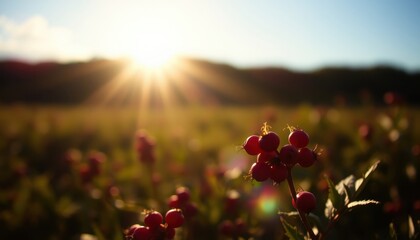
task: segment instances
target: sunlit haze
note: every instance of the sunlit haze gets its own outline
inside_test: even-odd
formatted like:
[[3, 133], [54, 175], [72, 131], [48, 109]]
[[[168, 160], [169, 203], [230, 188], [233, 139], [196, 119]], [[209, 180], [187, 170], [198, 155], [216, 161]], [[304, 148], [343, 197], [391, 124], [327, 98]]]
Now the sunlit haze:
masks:
[[0, 240], [89, 240], [146, 239], [150, 240], [299, 239], [420, 239], [420, 0], [79, 0], [0, 0]]
[[411, 70], [420, 68], [420, 29], [417, 25], [420, 21], [420, 4], [417, 0], [400, 2], [394, 1], [262, 1], [190, 1], [186, 0], [172, 1], [137, 1], [131, 0], [115, 1], [83, 0], [67, 1], [39, 1], [35, 4], [26, 0], [0, 2], [0, 59], [15, 58], [33, 61], [55, 60], [64, 61], [88, 60], [99, 57], [129, 57], [144, 65], [156, 67], [171, 57], [181, 55], [227, 63], [240, 67], [278, 65], [299, 69], [311, 69], [329, 65], [358, 65], [392, 64]]

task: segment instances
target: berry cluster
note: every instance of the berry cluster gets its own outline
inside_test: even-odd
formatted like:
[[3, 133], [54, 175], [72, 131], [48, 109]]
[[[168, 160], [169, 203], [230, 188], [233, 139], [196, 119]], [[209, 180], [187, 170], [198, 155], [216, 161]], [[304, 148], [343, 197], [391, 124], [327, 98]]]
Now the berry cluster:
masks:
[[289, 127], [290, 133], [288, 137], [288, 144], [284, 145], [278, 150], [280, 143], [280, 138], [275, 132], [269, 131], [270, 127], [265, 123], [262, 128], [262, 135], [252, 135], [247, 138], [243, 145], [244, 150], [251, 155], [257, 155], [257, 160], [250, 168], [249, 173], [252, 178], [257, 181], [262, 182], [270, 178], [278, 184], [287, 179], [292, 197], [292, 204], [299, 212], [308, 213], [315, 209], [316, 203], [316, 198], [312, 193], [305, 191], [296, 192], [291, 175], [291, 169], [297, 164], [305, 168], [312, 166], [317, 161], [317, 153], [307, 147], [309, 143], [309, 136], [304, 130], [291, 127]]
[[236, 216], [239, 213], [240, 209], [241, 202], [240, 201], [240, 194], [238, 191], [234, 190], [231, 190], [227, 191], [224, 204], [224, 212], [232, 216]]
[[163, 216], [159, 212], [155, 211], [151, 211], [147, 212], [144, 221], [145, 226], [137, 224], [132, 225], [126, 232], [125, 238], [128, 240], [167, 240], [174, 239], [175, 235], [175, 229], [181, 227], [184, 222], [184, 215], [180, 209], [171, 209], [166, 213], [165, 218], [165, 224], [163, 224]]
[[147, 164], [152, 164], [156, 161], [155, 150], [155, 141], [147, 134], [145, 130], [140, 130], [136, 133], [135, 142], [135, 148], [137, 152], [139, 160]]
[[84, 184], [85, 183], [91, 182], [94, 177], [99, 175], [101, 172], [101, 165], [106, 161], [106, 157], [104, 153], [94, 151], [96, 152], [91, 152], [88, 158], [88, 164], [82, 165], [79, 170], [80, 176]]
[[230, 220], [224, 220], [219, 226], [219, 232], [223, 235], [232, 239], [247, 239], [247, 235], [248, 237], [249, 235], [248, 229], [244, 221], [240, 218], [239, 218], [234, 221]]
[[288, 168], [292, 168], [296, 163], [303, 167], [310, 167], [316, 160], [316, 154], [314, 150], [307, 148], [309, 141], [309, 137], [307, 133], [300, 129], [289, 127], [290, 131], [288, 139], [289, 143], [283, 146], [278, 150], [280, 143], [280, 139], [276, 132], [269, 131], [269, 127], [266, 123], [262, 128], [262, 135], [252, 135], [247, 138], [243, 145], [244, 150], [251, 155], [257, 155], [257, 160], [250, 168], [249, 173], [253, 179], [259, 182], [262, 182], [270, 178], [276, 183], [280, 183], [286, 179], [288, 175]]
[[168, 200], [168, 204], [169, 208], [174, 208], [181, 209], [186, 219], [189, 219], [194, 216], [198, 213], [198, 209], [196, 205], [192, 202], [190, 200], [190, 192], [188, 188], [183, 186], [181, 186], [176, 189], [176, 194], [170, 196]]

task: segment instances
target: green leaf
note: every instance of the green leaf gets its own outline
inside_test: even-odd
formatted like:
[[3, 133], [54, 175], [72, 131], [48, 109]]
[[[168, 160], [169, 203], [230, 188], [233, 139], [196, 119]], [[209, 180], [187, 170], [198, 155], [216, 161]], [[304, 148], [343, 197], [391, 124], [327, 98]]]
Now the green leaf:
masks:
[[397, 236], [394, 225], [395, 224], [391, 223], [389, 225], [389, 231], [390, 239], [393, 240], [397, 240]]
[[[279, 211], [278, 214], [279, 214], [281, 218], [288, 219], [292, 219], [300, 221], [300, 217], [298, 211], [286, 212]], [[309, 213], [307, 216], [311, 222], [313, 222], [316, 226], [320, 228], [324, 228], [325, 227], [320, 218], [316, 215], [312, 213]]]
[[328, 198], [331, 202], [333, 207], [336, 209], [340, 209], [344, 204], [344, 190], [341, 196], [339, 192], [338, 192], [334, 184], [328, 177], [329, 176], [325, 176], [327, 182], [329, 187], [329, 191]]
[[347, 204], [351, 201], [352, 201], [355, 191], [355, 179], [354, 175], [351, 175], [347, 177], [339, 182], [335, 187], [340, 195], [343, 196], [344, 196], [344, 200], [345, 204]]
[[375, 163], [371, 165], [371, 166], [366, 172], [364, 175], [365, 180], [366, 179], [370, 177], [372, 173], [376, 170], [377, 167], [380, 162], [380, 160], [376, 160], [378, 161], [375, 161]]
[[347, 205], [347, 209], [348, 207], [349, 209], [357, 206], [362, 206], [372, 204], [379, 204], [379, 202], [374, 200], [361, 200], [359, 201], [355, 201], [351, 202]]
[[299, 217], [299, 213], [296, 211], [289, 212], [285, 212], [279, 211], [278, 214], [282, 217]]
[[376, 169], [380, 161], [378, 160], [372, 165], [371, 166], [366, 172], [363, 176], [364, 177], [360, 178], [356, 181], [355, 188], [356, 191], [354, 195], [355, 198], [359, 195], [366, 185], [368, 180], [371, 178], [372, 174]]
[[281, 221], [283, 225], [286, 232], [287, 237], [291, 240], [304, 240], [304, 236], [300, 233], [299, 232], [296, 227], [294, 227], [288, 223], [285, 219], [281, 218]]
[[337, 211], [337, 209], [333, 207], [333, 205], [330, 199], [328, 199], [326, 203], [325, 209], [324, 212], [325, 216], [329, 219], [330, 219], [334, 216]]
[[84, 233], [80, 235], [80, 240], [98, 240], [96, 236], [89, 234]]
[[411, 216], [408, 216], [408, 230], [409, 238], [412, 239], [416, 239], [415, 236], [416, 233], [415, 226], [413, 222], [413, 220]]
[[311, 222], [315, 224], [318, 228], [319, 229], [325, 229], [326, 225], [326, 222], [323, 222], [320, 217], [312, 213], [309, 213], [308, 216]]

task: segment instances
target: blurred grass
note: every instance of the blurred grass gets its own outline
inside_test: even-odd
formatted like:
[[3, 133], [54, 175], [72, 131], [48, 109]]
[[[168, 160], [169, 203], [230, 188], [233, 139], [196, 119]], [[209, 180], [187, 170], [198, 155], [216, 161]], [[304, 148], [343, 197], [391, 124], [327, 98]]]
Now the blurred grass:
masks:
[[[0, 239], [75, 239], [82, 233], [103, 234], [111, 239], [120, 239], [123, 228], [140, 221], [138, 215], [141, 210], [153, 208], [162, 211], [167, 209], [166, 200], [178, 185], [185, 185], [191, 188], [194, 200], [198, 203], [200, 214], [193, 223], [195, 231], [211, 231], [207, 239], [224, 239], [216, 233], [218, 225], [223, 219], [235, 217], [245, 218], [256, 236], [274, 236], [282, 229], [275, 211], [291, 209], [286, 190], [282, 185], [284, 195], [276, 192], [277, 208], [268, 214], [262, 214], [262, 210], [250, 208], [249, 202], [262, 187], [273, 187], [268, 184], [253, 184], [243, 178], [255, 159], [244, 154], [240, 147], [247, 136], [259, 132], [263, 123], [267, 122], [280, 136], [282, 144], [286, 144], [288, 134], [287, 125], [298, 126], [308, 132], [311, 138], [310, 146], [323, 150], [317, 166], [307, 169], [296, 168], [294, 173], [301, 188], [314, 191], [319, 198], [317, 214], [322, 215], [326, 196], [323, 175], [327, 174], [336, 182], [350, 174], [360, 176], [374, 160], [379, 159], [384, 163], [373, 182], [367, 187], [366, 196], [383, 202], [400, 203], [402, 207], [395, 213], [386, 212], [381, 206], [360, 214], [358, 221], [351, 217], [343, 220], [343, 224], [335, 234], [344, 239], [360, 236], [384, 236], [390, 221], [397, 223], [398, 232], [402, 237], [407, 232], [404, 217], [409, 214], [418, 219], [418, 211], [413, 206], [419, 199], [418, 190], [410, 193], [410, 189], [418, 189], [419, 152], [420, 134], [420, 109], [401, 106], [375, 108], [368, 106], [351, 108], [302, 105], [298, 106], [212, 107], [199, 107], [141, 110], [133, 108], [103, 108], [91, 106], [37, 106], [11, 105], [0, 107], [0, 208]], [[157, 162], [152, 169], [138, 161], [134, 146], [134, 136], [138, 129], [145, 129], [156, 143]], [[100, 151], [106, 155], [102, 173], [89, 184], [82, 183], [78, 170], [87, 160], [91, 151]], [[227, 191], [233, 189], [241, 193], [241, 210], [233, 216], [227, 214], [224, 208], [224, 201]], [[372, 135], [370, 140], [363, 139], [357, 130], [362, 123], [371, 126]], [[186, 227], [180, 234], [180, 239], [194, 239], [194, 233]], [[119, 194], [110, 196], [108, 190], [113, 186], [119, 189]], [[70, 156], [76, 162], [71, 165], [62, 164]]]

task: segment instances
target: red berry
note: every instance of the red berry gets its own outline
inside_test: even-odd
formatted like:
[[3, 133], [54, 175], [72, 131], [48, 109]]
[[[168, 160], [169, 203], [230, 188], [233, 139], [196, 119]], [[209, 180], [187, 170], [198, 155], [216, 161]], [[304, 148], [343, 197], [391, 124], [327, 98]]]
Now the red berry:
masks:
[[91, 153], [90, 154], [88, 160], [89, 160], [89, 164], [92, 166], [93, 165], [100, 165], [104, 162], [106, 158], [105, 154], [104, 154], [101, 152], [93, 152]]
[[256, 155], [263, 151], [262, 150], [259, 145], [259, 136], [255, 135], [250, 135], [246, 140], [243, 145], [243, 147], [248, 154], [251, 155]]
[[93, 179], [94, 175], [91, 171], [89, 167], [90, 166], [84, 165], [82, 165], [79, 170], [80, 176], [83, 183], [87, 183], [91, 181]]
[[179, 202], [178, 197], [177, 195], [171, 195], [168, 200], [168, 204], [169, 208], [179, 208], [181, 207]]
[[262, 152], [259, 154], [258, 154], [257, 158], [257, 162], [269, 162], [276, 157], [277, 157], [277, 155], [276, 151], [272, 151], [270, 152]]
[[303, 191], [296, 194], [296, 202], [294, 205], [292, 200], [292, 203], [298, 210], [304, 212], [304, 213], [308, 213], [314, 210], [316, 206], [316, 200], [315, 196], [311, 192]]
[[152, 212], [147, 213], [144, 219], [144, 223], [147, 227], [151, 228], [155, 228], [161, 224], [163, 220], [163, 218], [161, 214], [159, 212], [155, 211], [150, 211]]
[[176, 190], [176, 194], [178, 198], [180, 205], [184, 205], [185, 203], [189, 201], [190, 197], [190, 192], [188, 188], [184, 187], [178, 187]]
[[255, 162], [251, 167], [249, 172], [254, 180], [259, 181], [257, 182], [262, 182], [266, 180], [270, 177], [270, 166], [267, 164], [263, 162]]
[[152, 238], [152, 234], [149, 228], [144, 226], [137, 227], [133, 234], [133, 240], [150, 240]]
[[159, 239], [163, 239], [165, 238], [166, 230], [166, 225], [162, 224], [160, 224], [154, 228], [150, 228], [151, 233], [152, 235], [151, 240]]
[[307, 133], [305, 131], [301, 130], [293, 130], [289, 135], [288, 139], [290, 144], [291, 144], [297, 148], [302, 148], [307, 146], [309, 142], [309, 137]]
[[131, 226], [130, 227], [127, 231], [127, 235], [126, 233], [127, 236], [132, 236], [134, 232], [137, 228], [141, 227], [141, 225], [137, 224], [135, 224]]
[[154, 148], [155, 148], [155, 143], [153, 139], [143, 130], [139, 130], [136, 135], [136, 140], [135, 147], [137, 151], [140, 162], [141, 161], [145, 163], [150, 164], [154, 163], [156, 159]]
[[288, 145], [285, 145], [280, 149], [279, 156], [281, 162], [288, 166], [292, 166], [297, 163], [298, 159], [298, 152], [297, 148], [290, 144], [286, 144]]
[[196, 205], [194, 203], [188, 202], [187, 202], [184, 207], [183, 209], [183, 213], [186, 219], [190, 218], [194, 216], [198, 213], [198, 209]]
[[270, 168], [270, 177], [274, 182], [279, 183], [280, 183], [286, 179], [288, 175], [287, 167], [282, 164], [278, 164], [280, 165], [272, 165]]
[[167, 227], [165, 230], [165, 239], [173, 239], [175, 236], [176, 232], [174, 228]]
[[371, 125], [367, 124], [363, 124], [359, 126], [358, 131], [360, 137], [367, 141], [371, 140], [372, 138], [373, 133], [373, 129]]
[[414, 212], [420, 212], [420, 200], [416, 200], [413, 204], [413, 208]]
[[224, 220], [219, 226], [219, 232], [225, 236], [229, 237], [233, 236], [235, 229], [235, 227], [232, 221], [228, 220]]
[[262, 150], [268, 152], [275, 151], [278, 147], [280, 143], [280, 140], [278, 135], [274, 132], [268, 132], [259, 138], [259, 145]]
[[299, 149], [298, 154], [298, 161], [299, 165], [306, 168], [312, 166], [316, 160], [317, 156], [315, 152], [305, 147], [306, 148], [303, 148]]
[[240, 194], [238, 191], [234, 190], [230, 190], [228, 191], [227, 192], [226, 197], [224, 205], [224, 211], [229, 214], [233, 215], [236, 214], [239, 209], [240, 201]]
[[383, 209], [386, 214], [394, 215], [398, 214], [401, 210], [401, 204], [398, 200], [397, 202], [388, 202], [384, 203]]
[[247, 227], [245, 222], [241, 218], [237, 218], [239, 219], [236, 219], [235, 224], [235, 231], [237, 235], [242, 236], [246, 235], [247, 233]]
[[184, 216], [181, 210], [179, 209], [172, 209], [168, 211], [165, 216], [165, 221], [169, 228], [177, 228], [183, 225], [184, 220]]

